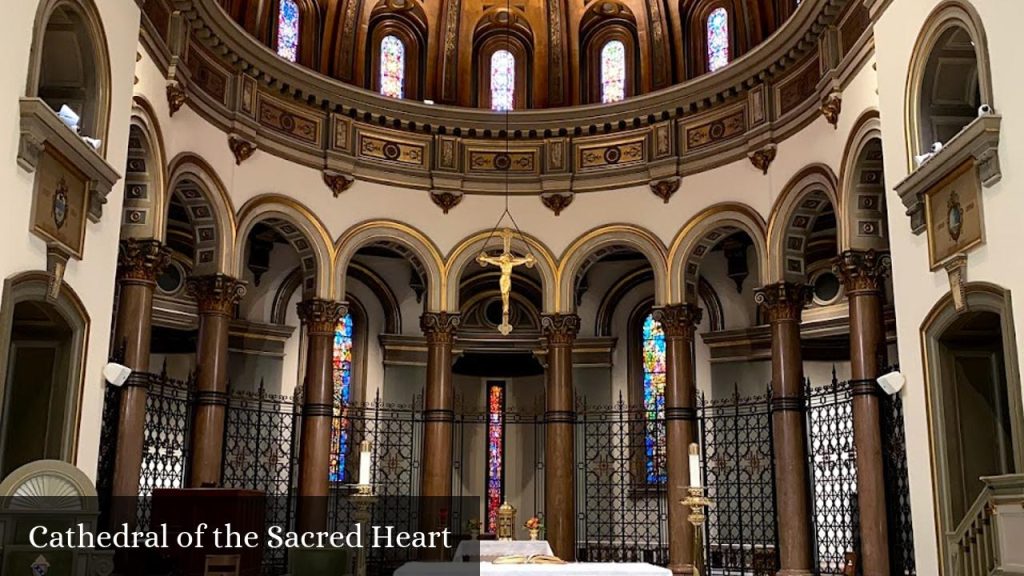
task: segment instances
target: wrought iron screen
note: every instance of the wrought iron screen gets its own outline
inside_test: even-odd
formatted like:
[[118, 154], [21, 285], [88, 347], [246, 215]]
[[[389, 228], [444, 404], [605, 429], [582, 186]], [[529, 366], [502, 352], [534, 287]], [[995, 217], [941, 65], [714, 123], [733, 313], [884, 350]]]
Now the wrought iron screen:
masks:
[[698, 398], [705, 485], [707, 496], [715, 503], [707, 512], [705, 545], [707, 565], [711, 573], [725, 575], [774, 575], [777, 564], [777, 544], [770, 392], [749, 397], [741, 397], [735, 389], [732, 395], [721, 399], [707, 400], [702, 395]]
[[666, 489], [664, 483], [648, 483], [644, 459], [646, 447], [645, 432], [664, 433], [664, 419], [649, 420], [644, 410], [631, 408], [620, 395], [618, 401], [610, 406], [595, 406], [584, 403], [578, 415], [577, 434], [577, 557], [582, 562], [645, 562], [663, 566], [669, 563]]
[[143, 530], [148, 529], [150, 517], [150, 500], [154, 489], [165, 488], [181, 488], [185, 486], [189, 456], [192, 407], [192, 393], [194, 389], [194, 376], [185, 381], [173, 380], [166, 375], [166, 365], [159, 376], [152, 376], [147, 394], [142, 463], [139, 484], [139, 501], [138, 526]]
[[[907, 576], [917, 576], [914, 548], [907, 461], [905, 425], [902, 400], [899, 395], [883, 398], [883, 444], [885, 463], [890, 555], [894, 575]], [[898, 370], [897, 366], [886, 371]]]

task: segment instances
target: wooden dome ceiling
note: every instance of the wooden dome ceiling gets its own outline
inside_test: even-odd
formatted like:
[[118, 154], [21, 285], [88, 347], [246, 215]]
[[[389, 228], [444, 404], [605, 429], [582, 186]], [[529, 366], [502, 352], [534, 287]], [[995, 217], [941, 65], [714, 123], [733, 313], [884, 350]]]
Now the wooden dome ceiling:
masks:
[[289, 40], [280, 38], [280, 11], [294, 8], [298, 23], [292, 52], [297, 63], [344, 82], [370, 90], [381, 91], [381, 43], [385, 37], [398, 37], [404, 50], [401, 83], [402, 97], [468, 107], [491, 107], [489, 67], [494, 51], [507, 50], [515, 56], [514, 109], [553, 107], [602, 102], [601, 51], [610, 41], [620, 41], [624, 49], [624, 92], [627, 97], [654, 91], [709, 72], [708, 21], [712, 13], [727, 14], [728, 60], [735, 60], [770, 36], [794, 10], [798, 0], [503, 0], [491, 1], [449, 0], [218, 0], [230, 16], [261, 42], [276, 50]]

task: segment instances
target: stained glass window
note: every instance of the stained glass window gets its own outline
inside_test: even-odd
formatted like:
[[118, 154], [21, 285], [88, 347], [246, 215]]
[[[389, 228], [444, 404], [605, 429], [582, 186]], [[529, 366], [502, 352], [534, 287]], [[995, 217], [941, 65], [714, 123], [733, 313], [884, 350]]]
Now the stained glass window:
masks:
[[666, 456], [666, 444], [664, 422], [666, 371], [666, 346], [664, 332], [660, 323], [653, 319], [653, 315], [647, 314], [642, 329], [643, 404], [645, 419], [644, 443], [645, 447], [645, 474], [647, 483], [651, 484], [664, 483], [667, 479]]
[[503, 502], [504, 458], [504, 438], [505, 388], [503, 383], [489, 383], [487, 391], [487, 407], [488, 419], [487, 440], [488, 444], [487, 459], [486, 514], [488, 532], [495, 533], [497, 526], [497, 511]]
[[497, 50], [492, 54], [490, 62], [490, 78], [491, 108], [495, 111], [508, 111], [513, 109], [515, 85], [515, 56], [507, 50]]
[[611, 103], [625, 99], [625, 86], [626, 72], [625, 45], [620, 40], [611, 40], [605, 44], [601, 51], [601, 85], [602, 103]]
[[728, 14], [725, 8], [720, 7], [711, 12], [708, 18], [707, 25], [708, 69], [713, 72], [729, 63], [729, 43]]
[[389, 97], [402, 99], [404, 95], [405, 45], [397, 36], [389, 35], [382, 38], [380, 50], [380, 76], [379, 81], [381, 94]]
[[280, 0], [278, 18], [277, 53], [282, 57], [293, 62], [297, 61], [298, 52], [300, 21], [300, 13], [296, 0]]
[[353, 322], [350, 314], [346, 314], [336, 326], [333, 344], [332, 373], [333, 377], [333, 412], [330, 456], [329, 479], [333, 482], [347, 482], [346, 466], [350, 442], [350, 431], [351, 427], [348, 417], [348, 409], [351, 398], [352, 354], [353, 342]]

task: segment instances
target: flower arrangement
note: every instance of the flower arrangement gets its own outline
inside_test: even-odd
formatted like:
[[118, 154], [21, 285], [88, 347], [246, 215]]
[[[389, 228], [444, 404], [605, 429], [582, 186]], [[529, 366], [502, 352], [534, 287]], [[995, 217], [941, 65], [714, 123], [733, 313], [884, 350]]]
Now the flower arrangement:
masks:
[[469, 520], [467, 524], [467, 528], [472, 531], [476, 531], [479, 532], [481, 528], [482, 524], [481, 520], [477, 518], [472, 518], [474, 519]]
[[530, 518], [524, 523], [524, 527], [530, 530], [538, 530], [542, 528], [542, 521], [537, 517], [535, 516]]

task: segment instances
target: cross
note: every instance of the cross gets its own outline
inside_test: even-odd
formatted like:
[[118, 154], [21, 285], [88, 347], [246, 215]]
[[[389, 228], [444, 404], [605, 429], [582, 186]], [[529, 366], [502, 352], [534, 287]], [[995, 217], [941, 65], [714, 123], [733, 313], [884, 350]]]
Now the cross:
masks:
[[499, 327], [499, 332], [504, 335], [508, 335], [512, 331], [512, 327], [509, 323], [509, 301], [511, 289], [511, 276], [514, 267], [521, 265], [531, 268], [535, 264], [535, 259], [532, 254], [528, 254], [524, 257], [515, 257], [511, 251], [512, 232], [508, 227], [500, 231], [503, 239], [503, 252], [496, 257], [487, 255], [486, 250], [482, 250], [476, 259], [481, 266], [492, 265], [500, 268], [500, 274], [499, 286], [503, 305], [502, 316], [502, 323]]

